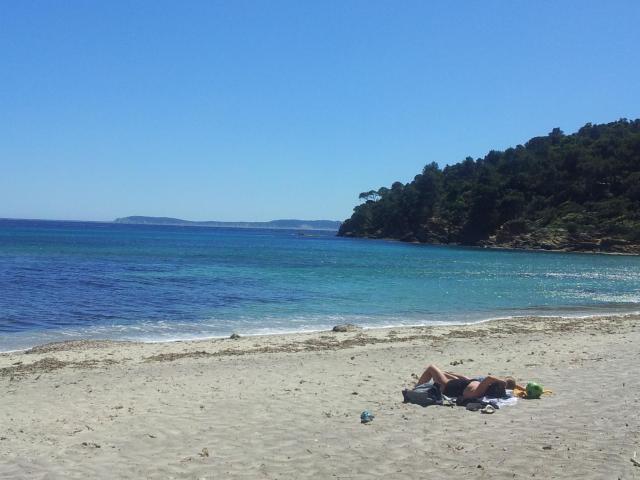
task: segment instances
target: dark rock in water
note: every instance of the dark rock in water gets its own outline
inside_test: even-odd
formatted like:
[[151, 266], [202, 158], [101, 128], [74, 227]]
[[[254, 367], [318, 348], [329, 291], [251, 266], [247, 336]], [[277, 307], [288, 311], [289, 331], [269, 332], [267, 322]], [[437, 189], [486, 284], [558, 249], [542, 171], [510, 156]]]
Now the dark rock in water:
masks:
[[239, 334], [235, 333], [234, 333], [228, 338], [235, 340], [239, 339], [242, 337]]
[[343, 324], [341, 325], [337, 325], [332, 328], [333, 332], [351, 332], [361, 330], [361, 327], [358, 326], [353, 324]]
[[404, 235], [400, 238], [400, 242], [401, 241], [409, 243], [418, 243], [419, 241], [415, 234], [412, 232], [408, 232], [408, 233]]

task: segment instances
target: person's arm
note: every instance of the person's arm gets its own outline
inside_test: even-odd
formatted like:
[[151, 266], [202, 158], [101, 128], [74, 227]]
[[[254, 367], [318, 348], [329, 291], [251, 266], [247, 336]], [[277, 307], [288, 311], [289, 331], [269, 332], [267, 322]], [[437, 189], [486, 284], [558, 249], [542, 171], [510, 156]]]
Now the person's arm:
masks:
[[492, 385], [497, 383], [506, 386], [506, 382], [503, 380], [496, 377], [490, 376], [485, 377], [478, 386], [468, 392], [465, 392], [465, 398], [480, 398], [484, 396], [487, 391]]
[[471, 379], [463, 375], [454, 373], [455, 372], [450, 372], [446, 371], [448, 372], [444, 372], [447, 377], [451, 379], [471, 380]]

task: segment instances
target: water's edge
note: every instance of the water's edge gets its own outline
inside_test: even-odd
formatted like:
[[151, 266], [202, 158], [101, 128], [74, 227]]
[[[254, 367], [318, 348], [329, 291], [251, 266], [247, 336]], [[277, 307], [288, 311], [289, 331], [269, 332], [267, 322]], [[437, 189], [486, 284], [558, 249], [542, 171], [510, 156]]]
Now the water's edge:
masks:
[[[582, 315], [567, 315], [562, 313], [543, 315], [522, 315], [498, 317], [491, 317], [467, 322], [457, 321], [447, 321], [412, 324], [386, 325], [369, 325], [357, 326], [359, 330], [373, 332], [392, 329], [403, 330], [417, 328], [437, 328], [446, 327], [463, 328], [488, 323], [498, 323], [510, 321], [540, 321], [552, 319], [565, 320], [608, 318], [621, 319], [640, 316], [640, 310], [637, 311], [617, 312], [600, 312], [596, 314]], [[72, 340], [59, 340], [33, 344], [22, 348], [7, 350], [0, 350], [0, 355], [24, 352], [32, 349], [54, 344], [61, 345], [82, 342], [108, 342], [132, 344], [169, 344], [182, 342], [193, 343], [229, 339], [228, 335], [200, 335], [176, 338], [136, 339], [99, 337], [79, 337]], [[285, 337], [321, 333], [332, 333], [331, 328], [288, 330], [254, 333], [243, 333], [241, 337], [259, 338], [264, 337]]]

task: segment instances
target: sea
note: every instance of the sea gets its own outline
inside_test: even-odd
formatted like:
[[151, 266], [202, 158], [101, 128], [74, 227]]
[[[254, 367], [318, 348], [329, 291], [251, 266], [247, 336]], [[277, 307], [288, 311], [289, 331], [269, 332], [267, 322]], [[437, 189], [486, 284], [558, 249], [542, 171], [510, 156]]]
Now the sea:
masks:
[[0, 351], [20, 350], [48, 342], [83, 339], [135, 340], [153, 342], [218, 337], [327, 330], [337, 324], [352, 323], [366, 328], [467, 323], [518, 316], [584, 316], [640, 312], [640, 257], [568, 253], [537, 252], [407, 244], [398, 242], [336, 237], [335, 232], [138, 225], [108, 223], [20, 220], [0, 220]]

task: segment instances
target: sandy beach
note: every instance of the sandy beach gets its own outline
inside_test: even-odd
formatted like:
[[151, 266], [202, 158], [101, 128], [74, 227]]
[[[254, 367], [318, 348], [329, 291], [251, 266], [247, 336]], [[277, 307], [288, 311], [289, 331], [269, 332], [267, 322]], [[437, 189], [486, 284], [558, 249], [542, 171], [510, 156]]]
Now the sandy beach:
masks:
[[[577, 319], [531, 318], [493, 321], [476, 325], [382, 329], [339, 333], [329, 332], [151, 344], [89, 341], [43, 346], [28, 351], [0, 355], [0, 478], [267, 478], [469, 478], [640, 478], [640, 468], [630, 461], [636, 450], [640, 456], [640, 393], [639, 370], [640, 316]], [[402, 403], [401, 389], [411, 384], [429, 362], [468, 374], [514, 375], [519, 381], [537, 380], [555, 392], [538, 400], [521, 400], [488, 416], [459, 407], [423, 407]], [[359, 415], [365, 408], [376, 414], [373, 423], [361, 425]]]

